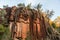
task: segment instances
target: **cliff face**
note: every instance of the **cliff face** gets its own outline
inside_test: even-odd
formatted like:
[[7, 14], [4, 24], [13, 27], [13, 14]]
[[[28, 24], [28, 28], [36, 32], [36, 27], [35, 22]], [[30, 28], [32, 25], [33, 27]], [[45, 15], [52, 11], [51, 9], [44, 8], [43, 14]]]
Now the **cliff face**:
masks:
[[[12, 36], [14, 36], [14, 33], [13, 32], [15, 32], [16, 34], [15, 34], [15, 37], [22, 37], [22, 38], [26, 38], [27, 37], [28, 30], [30, 32], [30, 36], [32, 36], [32, 40], [38, 39], [38, 40], [42, 39], [42, 38], [45, 39], [46, 36], [46, 26], [45, 26], [45, 20], [44, 20], [44, 16], [41, 14], [42, 12], [39, 12], [38, 10], [35, 10], [35, 9], [29, 9], [25, 7], [20, 7], [20, 8], [13, 7], [13, 8], [8, 8], [6, 10], [7, 11], [7, 15], [8, 17], [7, 17], [8, 19], [7, 20], [8, 20], [12, 29], [11, 30], [12, 30], [12, 32], [13, 33]], [[14, 28], [12, 24], [14, 23], [16, 25], [14, 25], [15, 27]], [[12, 22], [14, 22], [12, 23]], [[16, 9], [15, 8], [16, 8]], [[15, 28], [15, 29], [14, 29]]]
[[[19, 38], [17, 39], [22, 38], [24, 40], [29, 36], [30, 36], [30, 39], [33, 40], [43, 40], [41, 39], [45, 40], [46, 38], [46, 37], [50, 39], [51, 40], [55, 40], [56, 39], [57, 40], [56, 36], [57, 38], [56, 34], [60, 35], [59, 34], [59, 33], [55, 31], [53, 27], [51, 27], [47, 20], [46, 16], [45, 18], [41, 11], [36, 10], [34, 9], [23, 7], [18, 7], [20, 8], [14, 7], [10, 8], [8, 8], [6, 9], [7, 15], [7, 17], [6, 17], [8, 21], [10, 26], [9, 26], [11, 29], [10, 28], [12, 35], [13, 40], [15, 38]], [[29, 35], [27, 34], [29, 31]], [[48, 39], [47, 38], [47, 40], [48, 40]]]

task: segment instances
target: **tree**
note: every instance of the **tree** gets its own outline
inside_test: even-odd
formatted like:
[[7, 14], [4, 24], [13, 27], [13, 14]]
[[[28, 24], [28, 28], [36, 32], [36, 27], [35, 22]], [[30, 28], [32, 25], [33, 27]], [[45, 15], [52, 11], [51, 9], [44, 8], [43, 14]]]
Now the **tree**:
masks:
[[20, 3], [16, 6], [21, 7], [25, 7], [25, 4], [24, 3]]
[[52, 23], [52, 27], [55, 28], [56, 28], [56, 24], [54, 23]]
[[3, 9], [7, 8], [9, 6], [7, 5], [3, 5]]
[[42, 4], [39, 3], [38, 5], [33, 8], [35, 8], [39, 11], [40, 11], [44, 10], [42, 8]]
[[41, 10], [42, 5], [39, 3], [36, 8], [39, 10]]
[[27, 5], [27, 8], [30, 9], [31, 7], [31, 3]]
[[50, 19], [54, 14], [53, 15], [54, 11], [52, 9], [51, 11], [47, 10], [46, 13], [46, 18], [48, 19], [48, 23]]
[[5, 13], [6, 14], [5, 10], [2, 9], [0, 12], [0, 16], [3, 20], [4, 18]]

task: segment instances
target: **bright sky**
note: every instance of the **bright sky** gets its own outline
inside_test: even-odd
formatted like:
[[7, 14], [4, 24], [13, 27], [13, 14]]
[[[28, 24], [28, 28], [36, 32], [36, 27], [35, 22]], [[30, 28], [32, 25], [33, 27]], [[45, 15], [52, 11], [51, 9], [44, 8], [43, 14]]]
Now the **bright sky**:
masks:
[[55, 11], [54, 16], [50, 19], [54, 20], [57, 16], [60, 16], [60, 7], [59, 3], [60, 5], [60, 0], [0, 0], [0, 8], [4, 7], [3, 6], [3, 5], [7, 5], [12, 6], [16, 5], [20, 3], [25, 3], [25, 5], [30, 4], [28, 3], [32, 3], [32, 5], [38, 5], [36, 4], [41, 3], [42, 4], [42, 8], [45, 10], [49, 9], [50, 10], [54, 10]]

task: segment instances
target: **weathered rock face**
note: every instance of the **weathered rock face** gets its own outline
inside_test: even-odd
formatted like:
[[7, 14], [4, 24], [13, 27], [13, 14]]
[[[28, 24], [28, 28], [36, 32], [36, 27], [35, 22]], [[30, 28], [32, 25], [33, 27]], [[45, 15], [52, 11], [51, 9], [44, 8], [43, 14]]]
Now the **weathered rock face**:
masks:
[[[38, 40], [42, 40], [43, 39], [44, 40], [45, 37], [46, 37], [46, 27], [44, 22], [44, 17], [41, 14], [40, 12], [38, 12], [37, 10], [34, 10], [34, 9], [28, 9], [28, 8], [21, 7], [21, 8], [16, 8], [16, 7], [11, 8], [10, 12], [9, 9], [7, 9], [7, 14], [10, 14], [10, 15], [8, 15], [8, 20], [12, 29], [9, 30], [12, 30], [11, 32], [12, 32], [13, 35], [12, 35], [14, 37], [15, 36], [15, 37], [19, 37], [19, 38], [22, 37], [24, 39], [27, 38], [27, 33], [30, 32], [30, 36], [32, 36], [32, 40], [37, 40], [38, 39]], [[12, 24], [16, 24], [14, 25], [14, 28]], [[13, 23], [11, 24], [11, 23]], [[10, 19], [10, 20], [9, 19]], [[13, 30], [14, 29], [14, 30]], [[15, 35], [14, 35], [15, 34]]]

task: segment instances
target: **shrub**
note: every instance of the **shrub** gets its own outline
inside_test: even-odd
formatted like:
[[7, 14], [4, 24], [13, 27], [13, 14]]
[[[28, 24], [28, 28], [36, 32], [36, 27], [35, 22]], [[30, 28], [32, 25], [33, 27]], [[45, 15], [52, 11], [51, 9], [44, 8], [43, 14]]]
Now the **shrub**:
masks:
[[56, 27], [55, 23], [52, 23], [52, 27], [55, 28], [56, 28]]
[[5, 29], [3, 25], [1, 23], [0, 25], [0, 33], [5, 31]]

